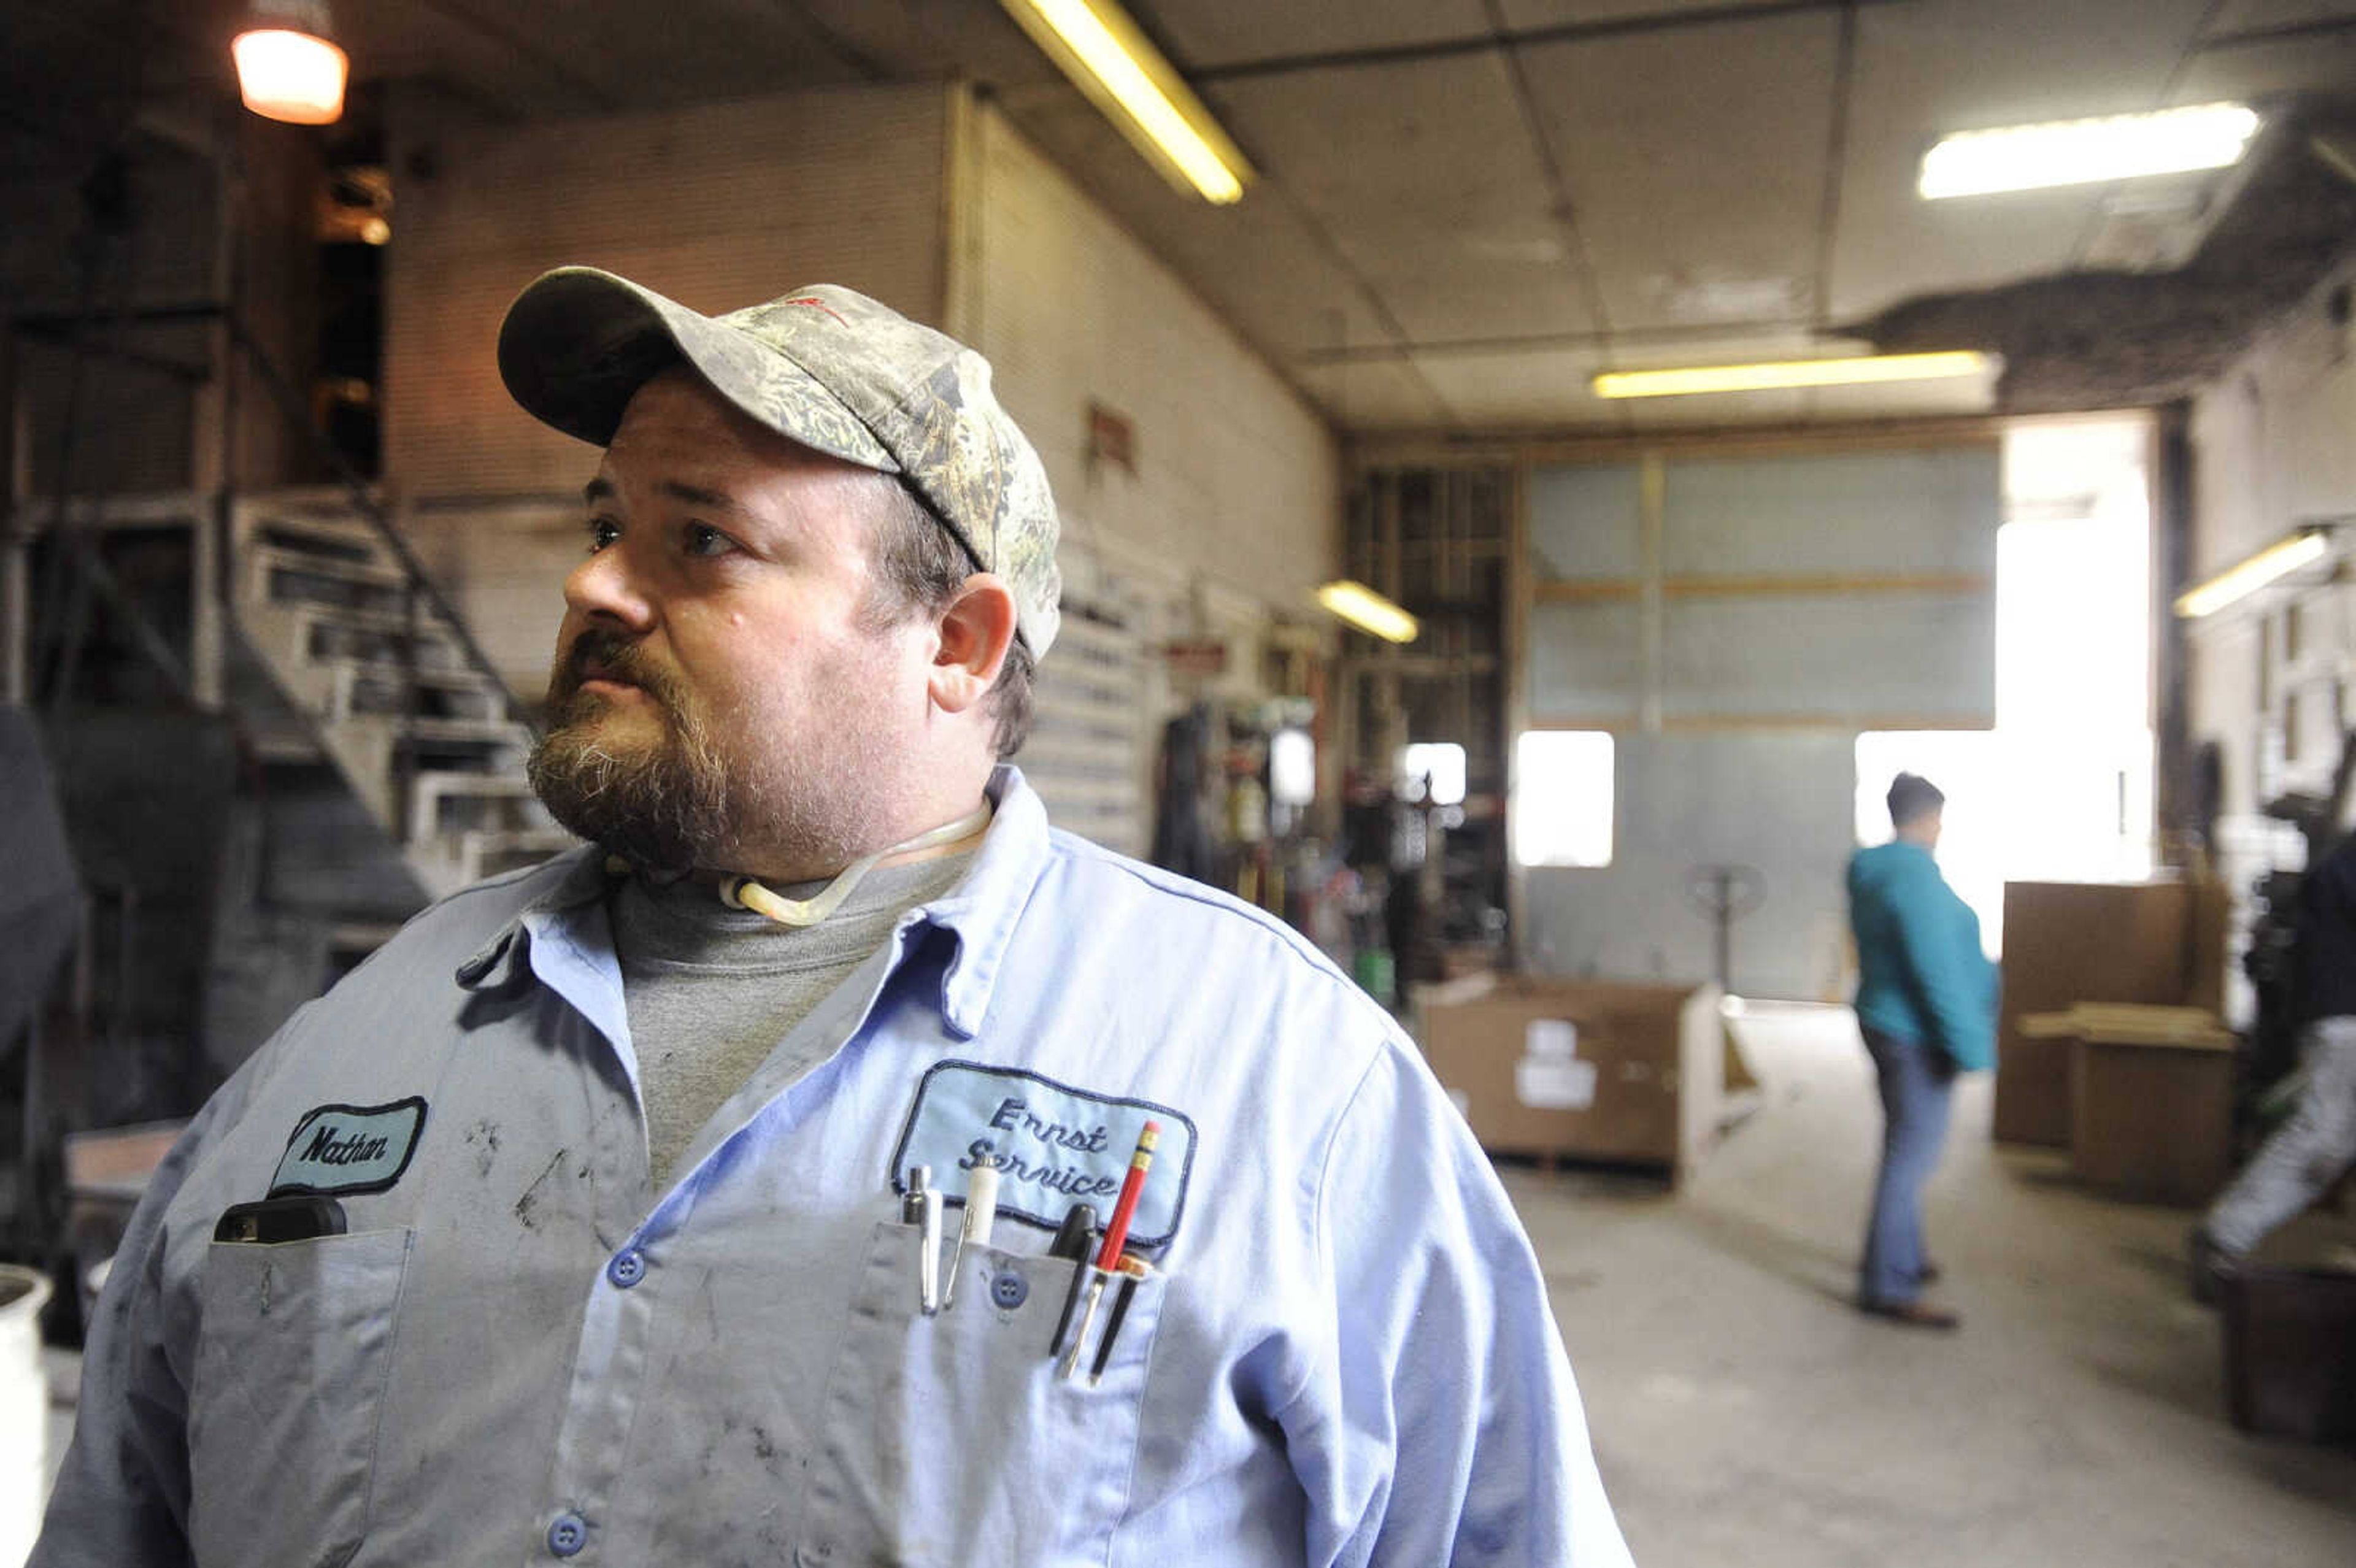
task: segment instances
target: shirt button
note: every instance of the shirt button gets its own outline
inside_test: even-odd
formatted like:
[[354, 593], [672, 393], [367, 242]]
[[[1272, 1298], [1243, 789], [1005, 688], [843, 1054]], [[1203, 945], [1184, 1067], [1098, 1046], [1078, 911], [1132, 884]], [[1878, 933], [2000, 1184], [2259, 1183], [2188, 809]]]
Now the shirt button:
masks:
[[609, 1280], [616, 1288], [626, 1289], [640, 1282], [645, 1276], [647, 1265], [643, 1252], [632, 1246], [612, 1257], [606, 1272]]
[[556, 1517], [547, 1531], [547, 1543], [552, 1554], [561, 1558], [568, 1558], [580, 1552], [586, 1545], [587, 1529], [585, 1521], [576, 1513], [565, 1512]]
[[1021, 1307], [1027, 1297], [1029, 1286], [1024, 1275], [1011, 1270], [1004, 1270], [994, 1275], [990, 1285], [992, 1302], [1002, 1310], [1012, 1310]]

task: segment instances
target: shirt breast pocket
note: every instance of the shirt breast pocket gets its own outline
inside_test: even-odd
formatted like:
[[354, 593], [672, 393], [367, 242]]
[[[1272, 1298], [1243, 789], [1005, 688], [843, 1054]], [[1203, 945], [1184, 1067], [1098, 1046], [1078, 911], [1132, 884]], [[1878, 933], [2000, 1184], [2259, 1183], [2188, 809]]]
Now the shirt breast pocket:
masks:
[[[1119, 1285], [1107, 1285], [1072, 1379], [1061, 1379], [1051, 1344], [1078, 1264], [988, 1247], [965, 1249], [949, 1307], [928, 1317], [918, 1308], [918, 1228], [887, 1222], [877, 1225], [830, 1378], [797, 1561], [807, 1568], [949, 1568], [958, 1564], [1102, 1564], [1127, 1498], [1139, 1434], [1140, 1408], [1165, 1282], [1158, 1274], [1139, 1281], [1098, 1381], [1090, 1377]], [[1066, 1331], [1066, 1346], [1081, 1328], [1084, 1298]]]
[[411, 1244], [411, 1232], [392, 1229], [272, 1244], [211, 1243], [201, 1278], [202, 1322], [188, 1416], [191, 1465], [190, 1533], [199, 1564], [279, 1563], [327, 1568], [348, 1562], [363, 1540], [395, 1313]]

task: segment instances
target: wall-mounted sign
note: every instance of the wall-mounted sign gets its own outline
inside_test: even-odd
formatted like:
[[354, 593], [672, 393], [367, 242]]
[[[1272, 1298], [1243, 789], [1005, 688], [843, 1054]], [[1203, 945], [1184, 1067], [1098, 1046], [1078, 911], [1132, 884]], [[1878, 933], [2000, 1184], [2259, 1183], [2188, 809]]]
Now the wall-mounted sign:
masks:
[[1215, 677], [1226, 673], [1229, 650], [1225, 640], [1216, 638], [1174, 639], [1164, 645], [1163, 653], [1173, 675], [1194, 677]]

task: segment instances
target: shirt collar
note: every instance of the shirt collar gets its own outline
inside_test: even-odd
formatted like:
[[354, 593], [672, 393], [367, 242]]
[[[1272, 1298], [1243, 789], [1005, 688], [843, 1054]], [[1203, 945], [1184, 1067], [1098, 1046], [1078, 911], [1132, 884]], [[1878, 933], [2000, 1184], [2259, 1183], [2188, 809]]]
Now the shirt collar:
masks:
[[458, 966], [454, 976], [458, 986], [470, 991], [495, 989], [507, 985], [527, 971], [526, 941], [518, 940], [551, 916], [566, 913], [600, 900], [613, 877], [605, 854], [594, 846], [584, 846], [557, 858], [532, 876], [555, 871], [554, 880], [499, 927], [491, 937]]
[[942, 969], [940, 1008], [948, 1025], [962, 1038], [971, 1038], [980, 1030], [1016, 926], [1044, 871], [1049, 849], [1048, 825], [1043, 803], [1012, 764], [1000, 763], [986, 790], [994, 805], [993, 818], [969, 874], [948, 894], [926, 906], [918, 917], [952, 935], [956, 949]]
[[[979, 1033], [1016, 924], [1044, 868], [1050, 841], [1044, 805], [1015, 767], [1001, 763], [994, 771], [986, 791], [994, 805], [994, 816], [968, 874], [949, 893], [910, 915], [907, 924], [928, 923], [949, 933], [954, 948], [940, 971], [939, 1009], [950, 1028], [963, 1039]], [[456, 969], [455, 983], [471, 991], [498, 988], [528, 974], [530, 944], [553, 933], [577, 945], [611, 944], [605, 922], [581, 918], [603, 899], [612, 878], [604, 855], [590, 846], [558, 859], [556, 877]], [[919, 948], [921, 933], [904, 929], [899, 944], [902, 961]]]

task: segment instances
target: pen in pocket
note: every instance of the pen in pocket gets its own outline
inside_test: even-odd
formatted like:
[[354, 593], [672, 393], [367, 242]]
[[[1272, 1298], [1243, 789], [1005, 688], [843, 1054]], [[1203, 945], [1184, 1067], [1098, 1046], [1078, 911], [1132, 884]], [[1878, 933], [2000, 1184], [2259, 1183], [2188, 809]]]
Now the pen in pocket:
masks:
[[1094, 1233], [1096, 1214], [1092, 1204], [1076, 1203], [1068, 1211], [1050, 1249], [1050, 1256], [1077, 1264], [1050, 1344], [1049, 1354], [1052, 1359], [1061, 1353], [1064, 1339], [1081, 1295], [1084, 1281], [1088, 1273], [1086, 1262]]
[[941, 1307], [946, 1309], [952, 1305], [964, 1252], [969, 1244], [979, 1248], [990, 1244], [996, 1215], [999, 1176], [994, 1167], [981, 1166], [974, 1169], [969, 1178], [959, 1231], [952, 1254], [948, 1275], [941, 1292]]
[[1089, 1375], [1089, 1387], [1099, 1385], [1110, 1361], [1115, 1341], [1141, 1282], [1151, 1272], [1151, 1265], [1134, 1253], [1124, 1253], [1119, 1260], [1120, 1279]]

